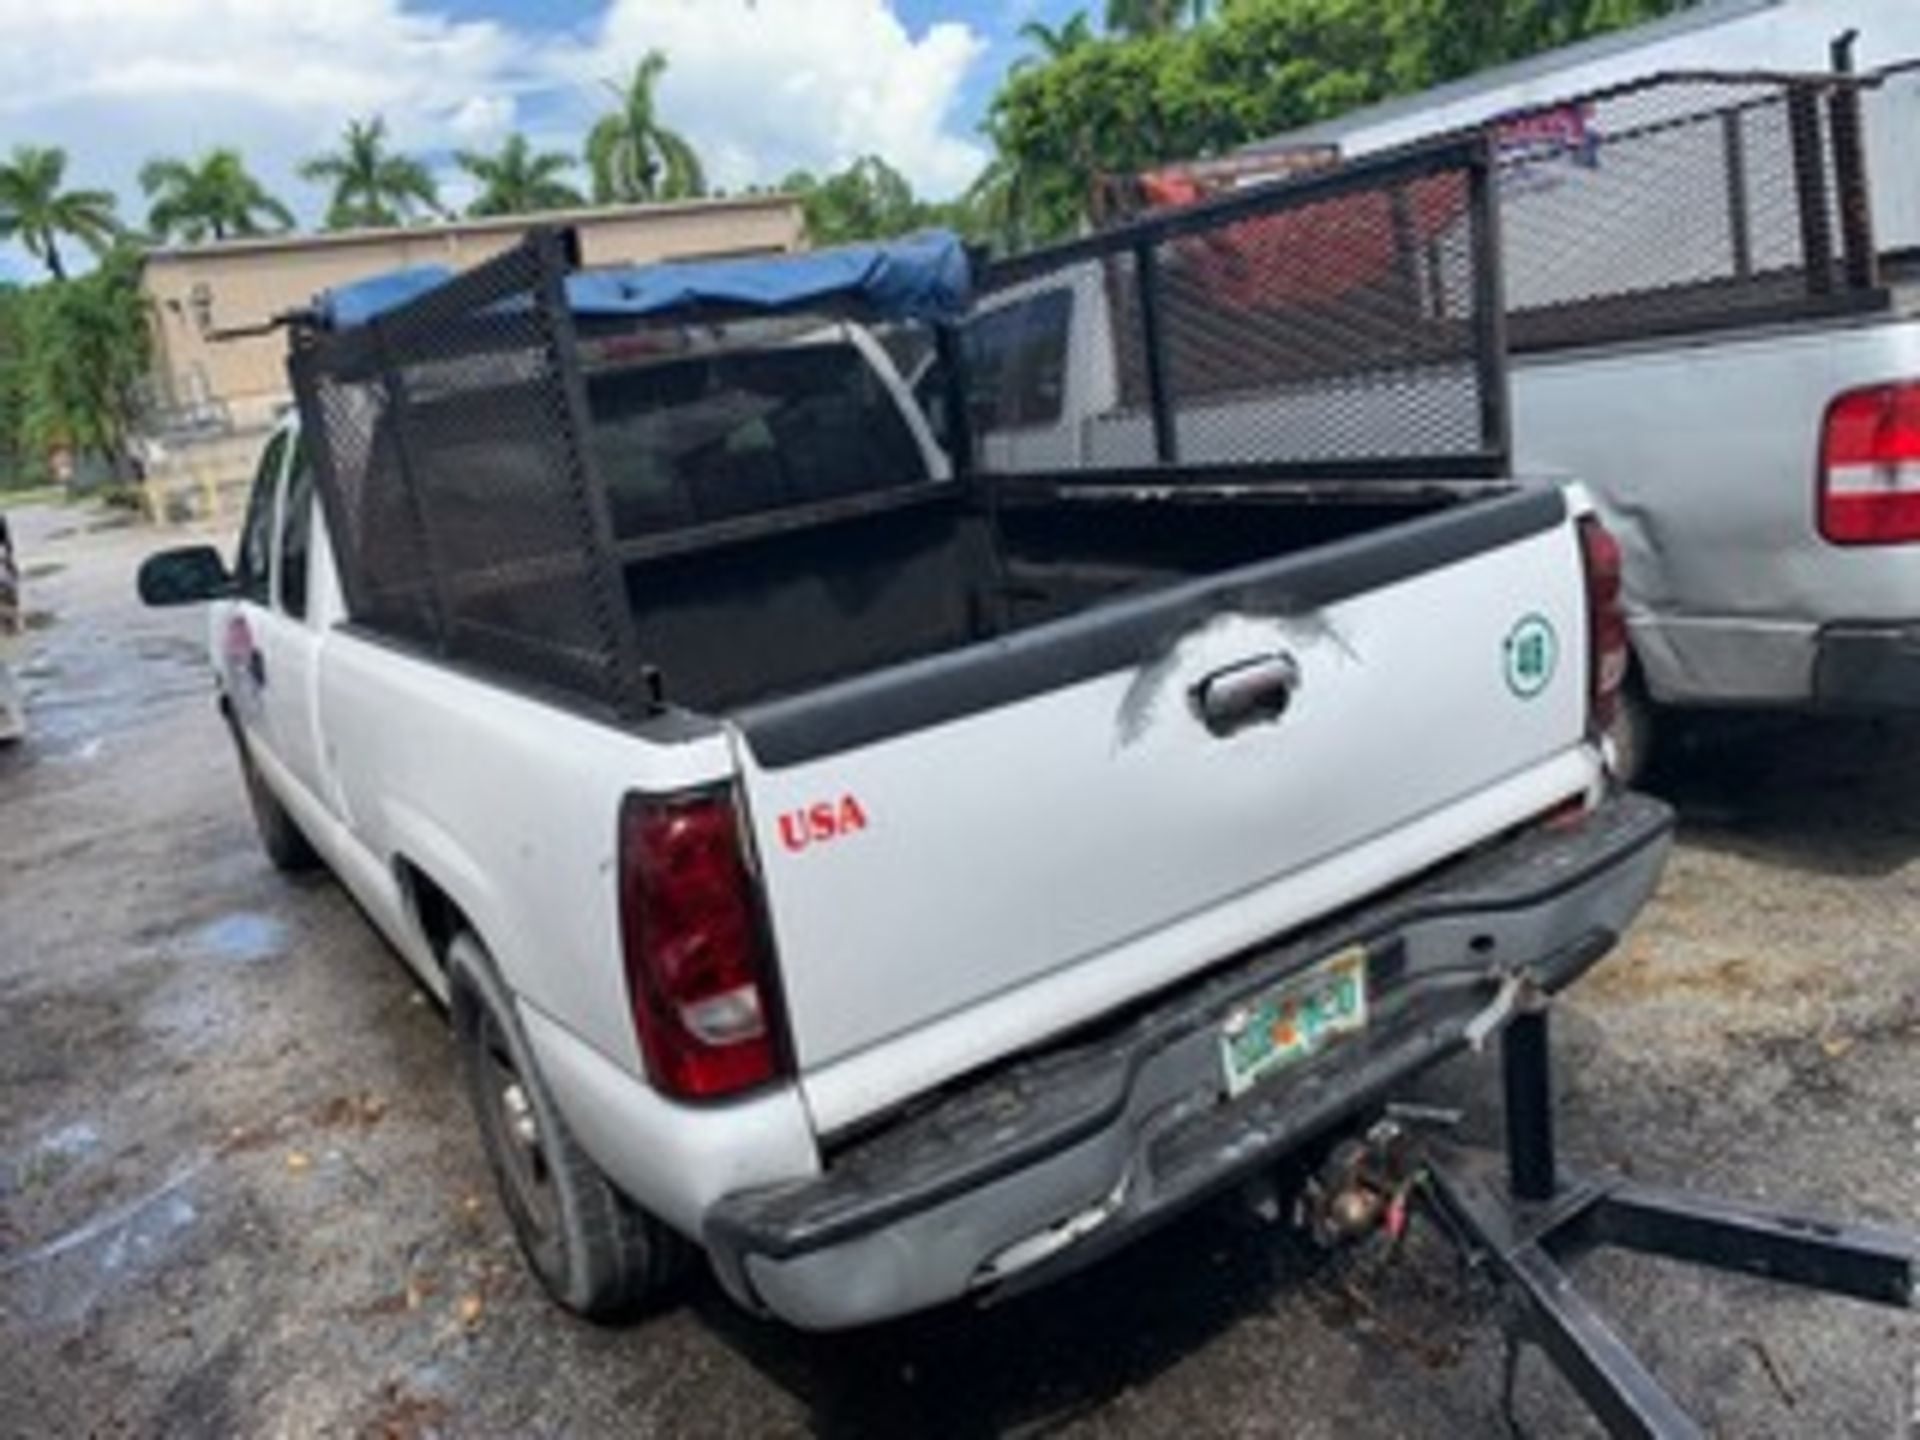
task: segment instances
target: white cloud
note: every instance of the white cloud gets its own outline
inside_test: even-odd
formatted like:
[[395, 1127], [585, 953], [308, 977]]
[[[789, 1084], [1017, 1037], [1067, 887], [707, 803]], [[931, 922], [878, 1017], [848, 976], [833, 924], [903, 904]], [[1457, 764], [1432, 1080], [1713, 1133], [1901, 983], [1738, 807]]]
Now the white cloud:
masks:
[[511, 95], [488, 94], [474, 96], [457, 107], [449, 119], [449, 129], [464, 142], [475, 143], [493, 141], [505, 135], [513, 128], [516, 117], [516, 101]]
[[662, 116], [700, 148], [719, 184], [774, 181], [795, 168], [837, 168], [867, 153], [879, 153], [930, 196], [945, 197], [966, 186], [986, 160], [982, 146], [955, 132], [954, 106], [969, 69], [987, 48], [983, 36], [965, 23], [938, 23], [917, 37], [909, 33], [887, 0], [615, 0], [585, 45], [554, 56], [559, 71], [594, 110], [604, 105], [603, 81], [622, 78], [649, 47], [662, 50], [670, 61], [660, 92]]
[[[880, 153], [932, 196], [962, 188], [986, 158], [978, 143], [959, 132], [953, 108], [968, 72], [987, 45], [967, 24], [945, 23], [911, 35], [885, 0], [612, 0], [597, 23], [573, 35], [487, 20], [457, 20], [414, 0], [0, 0], [0, 147], [23, 141], [67, 147], [71, 182], [112, 187], [130, 220], [145, 214], [134, 176], [150, 155], [192, 155], [217, 144], [239, 144], [254, 169], [306, 219], [316, 218], [324, 199], [295, 176], [299, 160], [332, 144], [347, 118], [383, 113], [398, 145], [444, 160], [456, 147], [491, 144], [516, 123], [531, 127], [539, 144], [577, 148], [586, 127], [610, 102], [601, 81], [623, 75], [648, 47], [671, 57], [662, 92], [663, 117], [701, 148], [718, 183], [772, 182], [794, 168], [838, 166], [866, 152]], [[449, 199], [461, 192], [449, 173]]]
[[517, 92], [532, 82], [519, 38], [491, 22], [457, 22], [408, 10], [394, 0], [135, 0], [0, 0], [0, 136], [68, 148], [75, 182], [108, 185], [120, 192], [129, 219], [145, 211], [134, 180], [140, 163], [153, 154], [191, 155], [217, 144], [238, 144], [265, 180], [311, 218], [321, 199], [294, 177], [300, 159], [330, 145], [348, 117], [383, 113], [401, 145], [438, 152], [504, 123]]

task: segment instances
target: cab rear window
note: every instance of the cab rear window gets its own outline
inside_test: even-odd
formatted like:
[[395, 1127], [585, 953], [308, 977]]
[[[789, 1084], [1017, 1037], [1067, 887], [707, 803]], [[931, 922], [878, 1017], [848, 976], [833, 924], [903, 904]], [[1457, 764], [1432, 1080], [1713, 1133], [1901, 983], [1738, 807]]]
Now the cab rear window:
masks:
[[611, 501], [615, 531], [623, 538], [924, 482], [929, 478], [921, 450], [889, 388], [863, 353], [850, 343], [832, 343], [688, 356], [592, 375], [588, 383], [595, 457]]

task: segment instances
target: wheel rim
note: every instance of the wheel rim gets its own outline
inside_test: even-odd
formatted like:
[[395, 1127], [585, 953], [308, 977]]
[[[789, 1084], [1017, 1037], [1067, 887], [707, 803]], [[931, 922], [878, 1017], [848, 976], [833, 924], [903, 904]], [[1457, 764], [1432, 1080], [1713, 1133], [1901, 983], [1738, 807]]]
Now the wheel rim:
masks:
[[556, 1232], [558, 1200], [540, 1120], [523, 1079], [519, 1076], [501, 1027], [490, 1013], [482, 1013], [478, 1038], [483, 1059], [483, 1090], [486, 1121], [510, 1206], [535, 1238], [544, 1241]]

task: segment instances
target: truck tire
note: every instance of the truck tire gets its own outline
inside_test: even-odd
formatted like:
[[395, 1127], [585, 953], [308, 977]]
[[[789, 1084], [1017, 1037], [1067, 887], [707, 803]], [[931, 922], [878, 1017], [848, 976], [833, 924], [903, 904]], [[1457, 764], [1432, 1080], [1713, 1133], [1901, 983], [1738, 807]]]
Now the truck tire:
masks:
[[294, 820], [264, 781], [239, 730], [235, 727], [232, 732], [251, 810], [262, 846], [274, 867], [285, 873], [303, 873], [319, 867], [320, 858]]
[[462, 934], [451, 943], [448, 962], [452, 1016], [462, 1077], [503, 1206], [529, 1267], [558, 1304], [585, 1318], [604, 1321], [627, 1317], [658, 1302], [683, 1268], [690, 1250], [683, 1239], [621, 1195], [574, 1140], [536, 1064], [511, 996], [484, 948], [471, 934]]
[[1614, 776], [1622, 787], [1632, 788], [1644, 783], [1653, 760], [1658, 729], [1655, 708], [1635, 670], [1629, 675], [1619, 694], [1614, 717], [1607, 731], [1614, 753]]

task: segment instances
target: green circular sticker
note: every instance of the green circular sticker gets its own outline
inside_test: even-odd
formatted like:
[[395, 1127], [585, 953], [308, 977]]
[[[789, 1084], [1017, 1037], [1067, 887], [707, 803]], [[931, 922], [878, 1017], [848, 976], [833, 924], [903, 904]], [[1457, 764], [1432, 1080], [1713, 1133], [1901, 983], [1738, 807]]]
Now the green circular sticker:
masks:
[[1549, 620], [1537, 614], [1529, 614], [1515, 624], [1504, 642], [1504, 672], [1509, 689], [1521, 699], [1532, 699], [1542, 693], [1551, 681], [1557, 666], [1559, 646], [1557, 634]]

